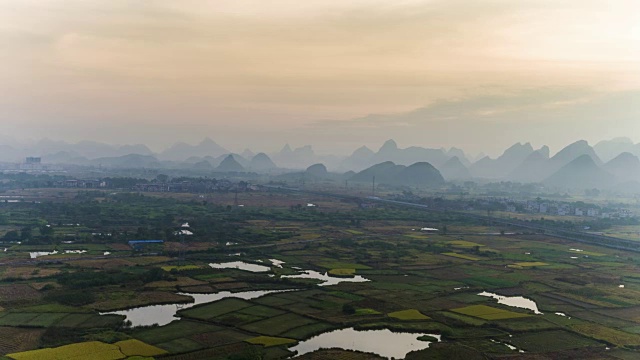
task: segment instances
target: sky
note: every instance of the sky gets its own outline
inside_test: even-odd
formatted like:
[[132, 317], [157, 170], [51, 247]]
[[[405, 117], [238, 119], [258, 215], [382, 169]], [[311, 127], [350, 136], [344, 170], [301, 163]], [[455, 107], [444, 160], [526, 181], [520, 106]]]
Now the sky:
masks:
[[375, 149], [391, 137], [401, 146], [458, 147], [473, 153], [497, 154], [515, 142], [531, 142], [534, 146], [549, 145], [553, 151], [581, 138], [594, 142], [623, 135], [640, 143], [640, 0], [388, 0], [179, 0], [0, 0], [0, 135], [18, 139], [93, 140], [116, 144], [143, 143], [158, 151], [177, 141], [196, 143], [207, 136], [231, 150], [277, 150], [286, 142], [294, 146], [310, 144], [320, 153], [347, 153], [364, 144]]

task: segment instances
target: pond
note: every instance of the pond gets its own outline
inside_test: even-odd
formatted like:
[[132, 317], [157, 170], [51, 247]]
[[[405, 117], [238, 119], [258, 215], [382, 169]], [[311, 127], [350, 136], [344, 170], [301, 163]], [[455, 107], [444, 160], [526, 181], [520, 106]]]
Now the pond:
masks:
[[504, 296], [493, 293], [486, 292], [482, 292], [476, 295], [489, 297], [493, 298], [497, 300], [499, 304], [532, 310], [536, 314], [542, 314], [538, 309], [536, 302], [530, 299], [525, 298], [521, 296]]
[[266, 272], [271, 270], [271, 268], [266, 266], [255, 264], [248, 263], [241, 261], [233, 261], [235, 262], [215, 263], [210, 263], [209, 266], [213, 268], [220, 269], [236, 269], [253, 272]]
[[114, 314], [126, 316], [125, 321], [131, 321], [133, 327], [140, 326], [147, 326], [155, 324], [162, 326], [180, 318], [176, 316], [177, 311], [195, 306], [201, 304], [212, 302], [226, 298], [238, 298], [247, 300], [257, 298], [268, 294], [280, 292], [291, 291], [292, 290], [262, 290], [260, 291], [254, 291], [238, 292], [234, 293], [226, 291], [210, 294], [186, 293], [178, 293], [178, 295], [183, 295], [192, 297], [195, 301], [191, 303], [177, 303], [161, 305], [152, 305], [133, 308], [131, 309], [100, 313], [100, 315]]
[[282, 275], [281, 278], [292, 278], [311, 279], [315, 279], [323, 281], [317, 285], [322, 286], [328, 286], [337, 284], [343, 282], [366, 282], [370, 281], [370, 280], [358, 275], [351, 277], [337, 277], [329, 276], [326, 272], [323, 274], [319, 272], [312, 270], [304, 270], [303, 273], [295, 275]]
[[358, 331], [352, 328], [348, 328], [324, 333], [303, 341], [288, 350], [297, 352], [297, 356], [312, 352], [324, 348], [336, 348], [374, 353], [387, 358], [404, 358], [409, 352], [428, 348], [431, 342], [427, 341], [418, 340], [419, 337], [426, 335], [441, 341], [441, 335], [420, 333], [393, 332], [387, 329], [377, 330]]

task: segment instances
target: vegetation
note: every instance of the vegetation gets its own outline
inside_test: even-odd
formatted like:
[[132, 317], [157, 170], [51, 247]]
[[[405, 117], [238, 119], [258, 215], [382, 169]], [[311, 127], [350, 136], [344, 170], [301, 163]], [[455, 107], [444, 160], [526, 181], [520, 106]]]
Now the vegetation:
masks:
[[[635, 355], [640, 344], [640, 318], [636, 312], [640, 304], [639, 257], [637, 253], [558, 238], [517, 227], [500, 227], [481, 218], [444, 211], [429, 212], [395, 206], [362, 207], [358, 199], [325, 197], [301, 193], [255, 192], [242, 198], [243, 207], [234, 207], [234, 194], [163, 194], [96, 191], [67, 191], [62, 198], [58, 190], [42, 190], [41, 202], [0, 204], [0, 251], [0, 288], [0, 354], [13, 359], [53, 358], [81, 353], [92, 345], [91, 358], [120, 359], [136, 356], [169, 359], [276, 359], [290, 357], [289, 347], [321, 333], [348, 327], [439, 334], [447, 341], [440, 343], [429, 337], [422, 338], [432, 343], [429, 348], [410, 354], [406, 358], [459, 356], [475, 358], [517, 355], [503, 343], [550, 358], [589, 358], [591, 350], [608, 346], [619, 353]], [[179, 319], [163, 326], [137, 327], [119, 315], [107, 315], [102, 312], [156, 304], [167, 304]], [[477, 295], [485, 290], [507, 296], [523, 296], [536, 302], [543, 315], [497, 303], [492, 299]], [[233, 269], [213, 269], [209, 264], [234, 260], [269, 266], [272, 270], [258, 273]], [[285, 278], [309, 269], [342, 281], [336, 285], [318, 286], [319, 280]], [[324, 351], [301, 357], [366, 358], [370, 355], [344, 351]], [[190, 294], [220, 293], [230, 297], [193, 306]], [[163, 243], [134, 250], [126, 242], [133, 239], [162, 239]], [[249, 299], [249, 291], [292, 290]], [[182, 239], [174, 234], [187, 221], [193, 234]], [[58, 250], [58, 254], [30, 259], [29, 252]], [[449, 204], [451, 196], [438, 200], [425, 198], [425, 204]], [[447, 230], [429, 234], [414, 230], [424, 226]], [[355, 274], [367, 278], [368, 282], [353, 282]], [[283, 260], [282, 267], [272, 266], [270, 259]], [[85, 253], [63, 253], [81, 248]], [[308, 210], [305, 203], [319, 204]]]

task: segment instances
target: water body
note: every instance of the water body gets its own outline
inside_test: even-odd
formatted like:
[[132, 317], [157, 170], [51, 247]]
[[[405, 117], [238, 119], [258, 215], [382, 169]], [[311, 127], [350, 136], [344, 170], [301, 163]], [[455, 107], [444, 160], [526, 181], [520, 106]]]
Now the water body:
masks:
[[100, 315], [114, 314], [119, 315], [123, 315], [126, 317], [125, 321], [131, 321], [133, 327], [140, 326], [147, 326], [155, 324], [162, 326], [180, 318], [176, 316], [177, 311], [184, 309], [190, 308], [196, 305], [212, 302], [230, 297], [243, 299], [247, 300], [257, 298], [268, 294], [280, 292], [291, 291], [292, 290], [265, 290], [261, 291], [256, 291], [238, 292], [234, 293], [226, 291], [210, 294], [184, 293], [177, 294], [189, 296], [194, 299], [194, 303], [177, 303], [161, 305], [152, 305], [117, 311], [100, 313]]
[[57, 252], [59, 251], [55, 250], [51, 252], [30, 252], [30, 258], [33, 259], [43, 256], [50, 255], [54, 255], [59, 253]]
[[298, 356], [318, 350], [322, 348], [336, 348], [374, 353], [384, 357], [401, 359], [405, 357], [409, 352], [428, 348], [431, 342], [418, 340], [419, 336], [427, 335], [435, 338], [441, 342], [441, 335], [434, 334], [394, 332], [387, 329], [379, 330], [358, 331], [352, 328], [348, 328], [324, 333], [301, 342], [288, 350], [297, 351]]
[[519, 350], [514, 346], [510, 344], [498, 341], [491, 339], [490, 339], [492, 342], [503, 345], [507, 347], [511, 350], [518, 350], [519, 354], [520, 353], [524, 353], [526, 351], [520, 350]]
[[209, 266], [213, 268], [220, 269], [236, 269], [248, 271], [253, 272], [266, 272], [271, 270], [271, 268], [266, 266], [255, 264], [248, 263], [241, 261], [234, 261], [236, 262], [214, 263], [210, 263]]
[[[60, 253], [56, 250], [49, 252], [30, 252], [30, 259], [34, 259], [42, 256], [53, 255]], [[85, 253], [88, 251], [84, 250], [66, 250], [62, 253], [67, 254], [80, 254]]]
[[538, 309], [536, 302], [530, 299], [525, 298], [521, 296], [514, 296], [510, 297], [506, 296], [502, 296], [494, 293], [482, 292], [476, 295], [491, 297], [497, 300], [499, 304], [532, 310], [536, 314], [542, 314]]
[[305, 270], [302, 274], [294, 275], [282, 275], [281, 278], [292, 278], [311, 279], [315, 279], [320, 280], [323, 282], [317, 285], [322, 286], [328, 286], [337, 284], [343, 282], [366, 282], [370, 281], [370, 280], [358, 275], [351, 277], [335, 277], [329, 276], [326, 272], [323, 274], [313, 270]]
[[269, 259], [270, 261], [275, 267], [282, 268], [282, 264], [286, 263], [285, 262], [280, 260], [274, 259]]

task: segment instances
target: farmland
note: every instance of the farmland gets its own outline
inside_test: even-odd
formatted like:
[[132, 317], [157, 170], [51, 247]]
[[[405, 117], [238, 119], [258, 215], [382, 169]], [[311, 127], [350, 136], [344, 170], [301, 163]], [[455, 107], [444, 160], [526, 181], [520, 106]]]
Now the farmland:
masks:
[[[151, 357], [158, 359], [279, 359], [293, 355], [289, 348], [318, 335], [340, 329], [386, 329], [442, 338], [425, 349], [409, 353], [406, 358], [518, 358], [521, 350], [554, 358], [632, 359], [640, 347], [640, 254], [552, 237], [543, 234], [497, 225], [458, 214], [428, 212], [394, 206], [360, 207], [357, 202], [301, 193], [256, 193], [241, 199], [244, 207], [233, 207], [234, 199], [227, 194], [207, 197], [207, 201], [171, 194], [115, 194], [80, 192], [55, 202], [4, 204], [0, 211], [7, 222], [2, 231], [32, 227], [29, 240], [4, 244], [8, 251], [0, 253], [0, 354], [12, 359], [67, 358], [75, 354], [91, 354], [91, 358], [116, 359]], [[104, 313], [144, 306], [153, 318], [153, 305], [161, 305], [175, 317], [163, 325], [136, 326], [136, 317]], [[376, 357], [357, 352], [332, 349], [306, 354], [301, 359], [363, 359]], [[540, 313], [479, 294], [485, 291], [501, 297], [523, 297], [536, 303]], [[266, 271], [254, 272], [237, 268], [212, 268], [210, 264], [235, 261], [266, 267]], [[128, 246], [129, 239], [163, 239], [163, 243], [137, 249]], [[180, 239], [174, 232], [187, 222], [194, 235]], [[224, 293], [216, 300], [194, 303], [196, 297]], [[30, 259], [30, 252], [55, 251], [59, 253]], [[422, 233], [420, 227], [444, 228], [447, 232]], [[78, 235], [63, 244], [62, 239], [74, 230]], [[308, 202], [318, 205], [313, 208], [297, 207]], [[111, 233], [109, 237], [90, 235], [94, 233]], [[319, 276], [295, 277], [306, 272]], [[331, 279], [333, 285], [325, 285], [325, 276]], [[280, 291], [263, 295], [264, 290]]]

